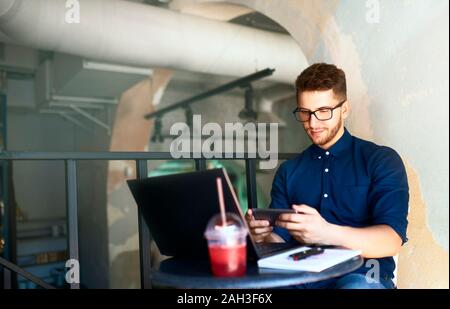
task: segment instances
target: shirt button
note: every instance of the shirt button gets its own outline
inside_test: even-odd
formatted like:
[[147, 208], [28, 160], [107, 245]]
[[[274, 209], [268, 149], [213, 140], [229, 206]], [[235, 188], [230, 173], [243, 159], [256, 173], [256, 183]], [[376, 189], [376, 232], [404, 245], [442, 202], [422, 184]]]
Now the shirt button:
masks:
[[325, 197], [323, 198], [327, 198], [328, 196], [329, 195], [325, 193], [323, 196]]
[[324, 170], [327, 174], [329, 171], [329, 169], [327, 168]]
[[321, 156], [319, 156], [318, 159], [321, 159]]
[[328, 150], [325, 154], [328, 156], [329, 154]]

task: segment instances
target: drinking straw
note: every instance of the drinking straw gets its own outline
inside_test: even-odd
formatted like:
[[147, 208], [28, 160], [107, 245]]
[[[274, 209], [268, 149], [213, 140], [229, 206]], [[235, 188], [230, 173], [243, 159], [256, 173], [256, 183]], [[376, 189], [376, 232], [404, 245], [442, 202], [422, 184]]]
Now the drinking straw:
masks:
[[216, 180], [217, 189], [218, 193], [220, 209], [222, 221], [222, 226], [226, 226], [226, 219], [224, 201], [222, 183], [222, 181], [220, 177], [217, 177]]

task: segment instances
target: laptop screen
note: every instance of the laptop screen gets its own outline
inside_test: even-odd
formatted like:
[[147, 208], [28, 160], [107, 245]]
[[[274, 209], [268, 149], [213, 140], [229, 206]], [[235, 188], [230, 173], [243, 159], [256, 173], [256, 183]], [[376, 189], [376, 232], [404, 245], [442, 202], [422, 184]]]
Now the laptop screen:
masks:
[[[161, 253], [168, 256], [185, 257], [199, 257], [208, 258], [207, 243], [203, 234], [210, 218], [220, 211], [216, 185], [216, 178], [221, 177], [224, 188], [223, 192], [226, 211], [235, 213], [245, 221], [237, 199], [225, 169], [214, 169], [202, 171], [162, 176], [127, 181], [130, 189], [140, 210]], [[253, 242], [248, 248], [250, 248], [250, 255], [254, 254]], [[248, 244], [252, 242], [248, 237]]]

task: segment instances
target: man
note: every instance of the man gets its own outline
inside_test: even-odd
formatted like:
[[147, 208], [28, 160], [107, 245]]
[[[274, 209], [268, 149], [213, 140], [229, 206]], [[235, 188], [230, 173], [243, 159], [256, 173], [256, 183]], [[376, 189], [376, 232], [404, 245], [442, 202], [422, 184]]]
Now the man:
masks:
[[251, 210], [247, 212], [246, 217], [252, 234], [257, 242], [284, 242], [296, 241], [303, 244], [315, 244], [332, 245], [361, 250], [365, 261], [364, 265], [356, 271], [341, 277], [320, 282], [297, 286], [301, 288], [394, 288], [392, 280], [395, 264], [393, 257], [398, 253], [403, 243], [407, 241], [406, 234], [409, 193], [406, 172], [400, 156], [392, 149], [352, 136], [343, 125], [349, 113], [350, 105], [347, 99], [345, 73], [334, 65], [319, 63], [312, 65], [303, 71], [296, 80], [297, 98], [297, 107], [294, 111], [295, 117], [302, 125], [313, 144], [295, 158], [281, 164], [274, 178], [271, 194], [271, 208], [293, 208], [297, 213], [280, 215], [274, 228], [267, 221], [254, 219]]

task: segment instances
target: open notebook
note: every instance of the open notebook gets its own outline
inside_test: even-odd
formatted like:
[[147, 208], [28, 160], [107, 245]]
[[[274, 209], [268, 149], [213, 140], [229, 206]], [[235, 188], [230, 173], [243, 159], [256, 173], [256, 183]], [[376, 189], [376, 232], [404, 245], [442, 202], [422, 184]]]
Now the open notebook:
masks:
[[361, 251], [357, 250], [339, 249], [335, 248], [331, 249], [325, 249], [323, 253], [315, 255], [296, 261], [289, 257], [291, 254], [310, 249], [310, 247], [300, 247], [302, 248], [297, 248], [265, 258], [260, 259], [257, 263], [259, 268], [265, 269], [263, 268], [297, 271], [319, 272], [326, 269], [348, 260], [361, 254]]

